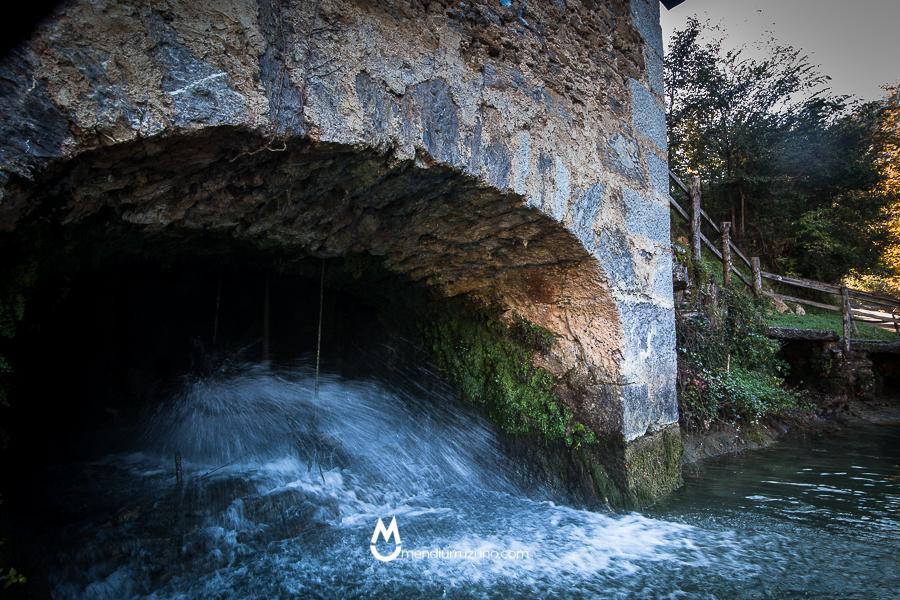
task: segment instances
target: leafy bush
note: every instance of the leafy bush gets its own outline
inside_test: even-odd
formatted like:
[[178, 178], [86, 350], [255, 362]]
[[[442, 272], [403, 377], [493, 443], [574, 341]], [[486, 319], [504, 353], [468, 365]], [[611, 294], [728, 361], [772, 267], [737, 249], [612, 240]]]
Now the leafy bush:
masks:
[[20, 585], [26, 583], [27, 581], [26, 577], [20, 573], [14, 568], [11, 567], [7, 569], [0, 569], [0, 584], [2, 584], [2, 589], [6, 590], [14, 585]]
[[760, 418], [796, 406], [800, 397], [797, 393], [785, 388], [783, 378], [788, 366], [776, 356], [780, 345], [766, 336], [766, 305], [734, 286], [718, 288], [701, 266], [697, 277], [706, 283], [707, 293], [697, 301], [703, 308], [695, 317], [679, 319], [677, 325], [679, 361], [679, 394], [682, 422], [689, 429], [707, 429], [714, 421], [739, 422], [758, 422]]
[[743, 419], [756, 423], [763, 416], [796, 406], [796, 395], [783, 387], [783, 381], [780, 377], [763, 372], [738, 367], [731, 370], [715, 374], [710, 380], [710, 396], [719, 399], [719, 411], [721, 415], [734, 420]]

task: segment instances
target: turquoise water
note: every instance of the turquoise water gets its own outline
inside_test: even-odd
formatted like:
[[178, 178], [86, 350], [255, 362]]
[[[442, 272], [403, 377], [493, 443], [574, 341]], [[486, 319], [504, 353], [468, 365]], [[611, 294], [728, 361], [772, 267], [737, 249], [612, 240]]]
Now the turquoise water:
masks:
[[[207, 378], [187, 380], [171, 401], [143, 421], [123, 448], [78, 465], [63, 465], [51, 473], [55, 520], [61, 525], [41, 540], [47, 549], [49, 587], [56, 598], [498, 597], [893, 597], [900, 584], [897, 559], [900, 554], [900, 431], [887, 429], [859, 430], [840, 438], [793, 442], [743, 457], [714, 462], [687, 478], [685, 487], [667, 502], [639, 513], [597, 512], [553, 502], [549, 493], [521, 486], [492, 429], [423, 367], [406, 373], [403, 386], [326, 376], [317, 399], [309, 370], [246, 366]], [[377, 560], [370, 547], [378, 519], [386, 526], [395, 518], [402, 552], [389, 563]], [[383, 556], [394, 552], [397, 539], [376, 538], [375, 549]], [[174, 470], [174, 454], [181, 456], [181, 483]]]
[[743, 549], [745, 568], [753, 568], [757, 575], [744, 581], [732, 581], [725, 568], [710, 570], [691, 585], [680, 586], [687, 591], [710, 591], [721, 597], [730, 591], [748, 597], [870, 597], [897, 598], [900, 587], [900, 431], [899, 427], [875, 426], [844, 431], [835, 435], [788, 439], [768, 449], [706, 463], [697, 472], [685, 478], [685, 486], [668, 501], [646, 512], [648, 516], [680, 522], [709, 531], [732, 532]]

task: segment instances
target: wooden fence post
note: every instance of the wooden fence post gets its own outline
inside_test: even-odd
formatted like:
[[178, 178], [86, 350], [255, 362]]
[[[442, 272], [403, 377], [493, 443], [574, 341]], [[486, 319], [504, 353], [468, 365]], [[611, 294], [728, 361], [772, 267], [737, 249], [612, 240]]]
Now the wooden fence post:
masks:
[[692, 178], [689, 190], [689, 194], [691, 201], [691, 241], [692, 255], [695, 265], [700, 265], [701, 257], [701, 202], [700, 179], [699, 175], [695, 174]]
[[850, 337], [852, 330], [852, 319], [849, 292], [846, 286], [841, 286], [842, 308], [843, 330], [843, 335], [842, 346], [844, 353], [848, 353], [850, 350]]
[[730, 234], [731, 222], [721, 222], [722, 246], [723, 268], [724, 284], [727, 286], [731, 284], [732, 278], [732, 262], [730, 240]]
[[759, 257], [751, 257], [751, 265], [753, 277], [753, 287], [754, 295], [758, 298], [762, 297], [763, 293], [760, 261]]

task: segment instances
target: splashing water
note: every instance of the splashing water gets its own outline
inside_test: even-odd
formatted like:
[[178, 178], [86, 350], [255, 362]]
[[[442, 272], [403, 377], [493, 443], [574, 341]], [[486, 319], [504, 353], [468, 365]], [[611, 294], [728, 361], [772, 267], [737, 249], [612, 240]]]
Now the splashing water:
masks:
[[[248, 365], [204, 379], [191, 379], [150, 417], [130, 452], [112, 455], [60, 476], [60, 500], [77, 504], [78, 524], [63, 530], [50, 580], [53, 593], [59, 598], [194, 597], [253, 597], [383, 595], [458, 597], [527, 594], [650, 596], [704, 591], [697, 582], [711, 580], [752, 590], [767, 561], [778, 559], [784, 548], [777, 537], [744, 536], [721, 526], [702, 527], [632, 514], [609, 514], [576, 509], [549, 501], [541, 490], [524, 490], [490, 426], [456, 400], [454, 393], [423, 367], [407, 373], [402, 386], [324, 376], [315, 402], [313, 372], [302, 368], [278, 370]], [[387, 564], [374, 559], [369, 547], [376, 521], [396, 517], [404, 553]], [[176, 483], [173, 456], [183, 456], [184, 482]]]

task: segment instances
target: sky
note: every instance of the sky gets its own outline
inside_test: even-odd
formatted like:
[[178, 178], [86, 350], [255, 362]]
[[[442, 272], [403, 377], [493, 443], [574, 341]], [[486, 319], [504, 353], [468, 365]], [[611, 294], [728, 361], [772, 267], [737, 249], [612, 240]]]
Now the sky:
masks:
[[661, 6], [661, 21], [666, 45], [673, 30], [683, 27], [688, 18], [695, 14], [702, 20], [707, 19], [724, 27], [732, 47], [746, 46], [752, 56], [762, 55], [752, 45], [768, 37], [770, 31], [780, 43], [792, 45], [809, 55], [812, 63], [819, 65], [823, 73], [832, 77], [830, 87], [834, 92], [871, 100], [883, 96], [882, 84], [900, 82], [900, 0], [687, 0], [669, 12]]

